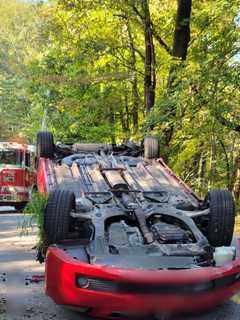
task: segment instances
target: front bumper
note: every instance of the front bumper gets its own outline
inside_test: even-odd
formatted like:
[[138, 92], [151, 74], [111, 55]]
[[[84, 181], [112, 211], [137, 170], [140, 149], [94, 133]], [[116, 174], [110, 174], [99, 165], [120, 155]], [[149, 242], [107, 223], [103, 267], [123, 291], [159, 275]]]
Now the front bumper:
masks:
[[[189, 312], [207, 309], [212, 307], [228, 299], [236, 293], [240, 288], [240, 258], [222, 267], [209, 267], [190, 270], [169, 270], [147, 271], [128, 269], [120, 269], [103, 266], [86, 264], [78, 261], [66, 254], [63, 250], [56, 247], [50, 247], [48, 251], [46, 262], [46, 293], [58, 304], [69, 306], [76, 308], [89, 308], [90, 315], [100, 317], [110, 317], [128, 315], [146, 315], [162, 313], [170, 313]], [[87, 288], [80, 288], [77, 281], [78, 277], [89, 280]]]
[[27, 188], [23, 187], [16, 187], [10, 186], [12, 187], [1, 187], [1, 189], [6, 188], [9, 190], [6, 192], [2, 190], [0, 192], [0, 205], [3, 204], [3, 205], [15, 203], [28, 202], [30, 199], [29, 195], [29, 191]]

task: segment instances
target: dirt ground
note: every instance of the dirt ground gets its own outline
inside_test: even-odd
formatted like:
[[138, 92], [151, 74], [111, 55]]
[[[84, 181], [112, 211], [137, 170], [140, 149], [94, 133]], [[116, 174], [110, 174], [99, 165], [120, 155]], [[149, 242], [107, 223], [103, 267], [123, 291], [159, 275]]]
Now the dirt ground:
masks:
[[[21, 226], [23, 222], [23, 215], [11, 211], [7, 212], [6, 209], [0, 215], [0, 320], [25, 320], [29, 319], [40, 320], [87, 320], [88, 318], [55, 305], [44, 293], [44, 283], [30, 284], [27, 279], [33, 275], [44, 275], [44, 265], [39, 265], [35, 260], [35, 251], [33, 248], [36, 242], [36, 230], [32, 230], [28, 235], [21, 235]], [[240, 319], [240, 295], [236, 295], [232, 300], [217, 308], [205, 314], [180, 317], [171, 317], [171, 320], [232, 320]]]
[[44, 275], [44, 265], [41, 265], [35, 261], [35, 251], [33, 248], [36, 242], [35, 229], [27, 235], [21, 235], [21, 229], [23, 214], [10, 213], [0, 213], [0, 320], [21, 320], [25, 319], [44, 320], [54, 319], [59, 320], [66, 320], [85, 319], [82, 317], [80, 318], [79, 314], [71, 312], [55, 305], [50, 299], [45, 296], [44, 291], [44, 285], [42, 282], [37, 284], [30, 284], [27, 279], [33, 275]]

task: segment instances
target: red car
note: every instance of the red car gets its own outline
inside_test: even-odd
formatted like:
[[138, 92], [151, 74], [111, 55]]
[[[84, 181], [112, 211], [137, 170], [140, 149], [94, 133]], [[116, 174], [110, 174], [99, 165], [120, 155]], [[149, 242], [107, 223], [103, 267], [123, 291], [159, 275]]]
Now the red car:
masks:
[[23, 210], [27, 203], [30, 199], [33, 189], [36, 188], [35, 154], [32, 146], [30, 146], [13, 142], [1, 142], [0, 145], [0, 206], [13, 206], [19, 211]]
[[199, 199], [167, 166], [159, 156], [159, 147], [158, 140], [148, 136], [140, 146], [131, 142], [118, 146], [114, 145], [92, 144], [54, 145], [52, 133], [40, 132], [37, 137], [38, 163], [38, 188], [43, 192], [49, 193], [48, 203], [44, 215], [44, 228], [48, 246], [46, 261], [46, 292], [56, 303], [87, 313], [92, 316], [115, 319], [123, 319], [130, 316], [152, 316], [164, 313], [188, 312], [206, 309], [220, 303], [229, 298], [240, 289], [240, 247], [231, 247], [235, 217], [234, 202], [231, 193], [225, 190], [210, 190], [204, 200]]

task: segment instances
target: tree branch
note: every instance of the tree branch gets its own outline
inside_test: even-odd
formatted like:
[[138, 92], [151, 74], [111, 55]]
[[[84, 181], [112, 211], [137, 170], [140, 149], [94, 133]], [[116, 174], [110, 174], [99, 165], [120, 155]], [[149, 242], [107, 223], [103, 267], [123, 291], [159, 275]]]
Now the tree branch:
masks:
[[154, 24], [150, 24], [152, 25], [152, 32], [154, 37], [161, 47], [162, 46], [171, 56], [172, 54], [172, 50], [170, 48], [160, 36], [158, 33], [157, 35], [157, 33], [153, 25]]
[[[156, 31], [156, 30], [151, 20], [151, 25], [152, 33], [154, 37], [159, 44], [161, 46], [171, 55], [172, 55], [172, 51], [168, 45], [166, 43]], [[131, 3], [126, 3], [130, 6], [137, 16], [141, 20], [140, 22], [137, 18], [137, 22], [143, 26], [144, 18], [144, 17], [140, 12], [135, 5]], [[123, 15], [121, 15], [122, 18], [127, 18]]]
[[138, 52], [138, 55], [143, 59], [141, 60], [145, 60], [145, 56], [139, 49], [135, 48], [134, 49], [134, 50], [137, 54]]
[[143, 22], [144, 21], [144, 17], [139, 11], [136, 7], [136, 6], [130, 4], [130, 6], [131, 6], [133, 10], [136, 14], [142, 21]]
[[232, 130], [238, 132], [240, 132], [240, 124], [237, 123], [227, 119], [223, 117], [220, 113], [216, 112], [213, 113], [213, 114], [217, 121], [224, 126], [227, 127]]

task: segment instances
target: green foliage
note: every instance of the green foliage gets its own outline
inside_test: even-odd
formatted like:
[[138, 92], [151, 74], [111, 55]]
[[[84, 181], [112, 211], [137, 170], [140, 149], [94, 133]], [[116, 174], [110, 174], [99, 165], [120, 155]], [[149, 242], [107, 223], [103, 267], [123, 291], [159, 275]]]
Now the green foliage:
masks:
[[[238, 179], [237, 160], [240, 156], [239, 132], [235, 129], [240, 128], [240, 102], [239, 23], [239, 0], [192, 1], [191, 39], [186, 62], [182, 62], [172, 58], [168, 51], [171, 51], [175, 25], [177, 1], [168, 0], [164, 1], [153, 0], [149, 1], [152, 24], [155, 33], [154, 42], [156, 54], [156, 71], [157, 81], [155, 106], [148, 115], [144, 109], [144, 64], [145, 46], [144, 29], [141, 18], [142, 10], [141, 1], [123, 0], [89, 0], [73, 1], [69, 0], [49, 1], [37, 5], [14, 0], [0, 2], [0, 12], [2, 19], [0, 30], [0, 108], [1, 116], [0, 131], [3, 138], [17, 134], [27, 137], [30, 142], [41, 127], [43, 115], [47, 112], [47, 126], [54, 134], [57, 140], [68, 142], [84, 141], [89, 142], [117, 142], [130, 138], [140, 140], [147, 133], [159, 136], [161, 143], [161, 153], [182, 178], [202, 194], [212, 187], [226, 187], [232, 190]], [[169, 93], [168, 82], [170, 73], [173, 72], [173, 89]], [[170, 142], [166, 143], [166, 133], [173, 126], [173, 130]], [[134, 107], [137, 107], [138, 127], [134, 126]], [[129, 31], [132, 38], [135, 56], [135, 63], [132, 55]], [[169, 50], [160, 43], [159, 37], [163, 40]]]
[[[191, 24], [191, 41], [187, 59], [182, 68], [178, 70], [175, 80], [174, 91], [171, 96], [164, 94], [158, 100], [154, 109], [148, 116], [145, 124], [148, 128], [154, 125], [154, 132], [159, 132], [161, 138], [165, 130], [172, 124], [174, 125], [173, 136], [167, 149], [162, 139], [162, 154], [168, 158], [170, 164], [177, 173], [196, 190], [203, 195], [209, 188], [216, 187], [233, 188], [237, 172], [236, 161], [239, 156], [239, 134], [236, 130], [239, 124], [239, 86], [240, 63], [236, 55], [239, 51], [239, 26], [236, 22], [239, 10], [239, 1], [226, 2], [221, 0], [212, 2], [194, 2]], [[169, 106], [175, 106], [176, 114], [169, 113]]]
[[2, 140], [20, 134], [23, 128], [31, 106], [31, 101], [28, 92], [29, 79], [27, 79], [28, 75], [28, 67], [31, 60], [35, 58], [36, 49], [37, 19], [37, 6], [15, 0], [4, 1], [0, 0], [0, 7], [1, 22], [0, 31], [0, 105], [1, 119], [0, 132]]
[[29, 202], [24, 210], [24, 221], [22, 226], [23, 232], [27, 232], [31, 229], [36, 225], [38, 229], [38, 242], [37, 247], [41, 249], [44, 249], [45, 240], [44, 223], [44, 212], [47, 204], [48, 198], [46, 195], [38, 193], [33, 193], [31, 201]]

